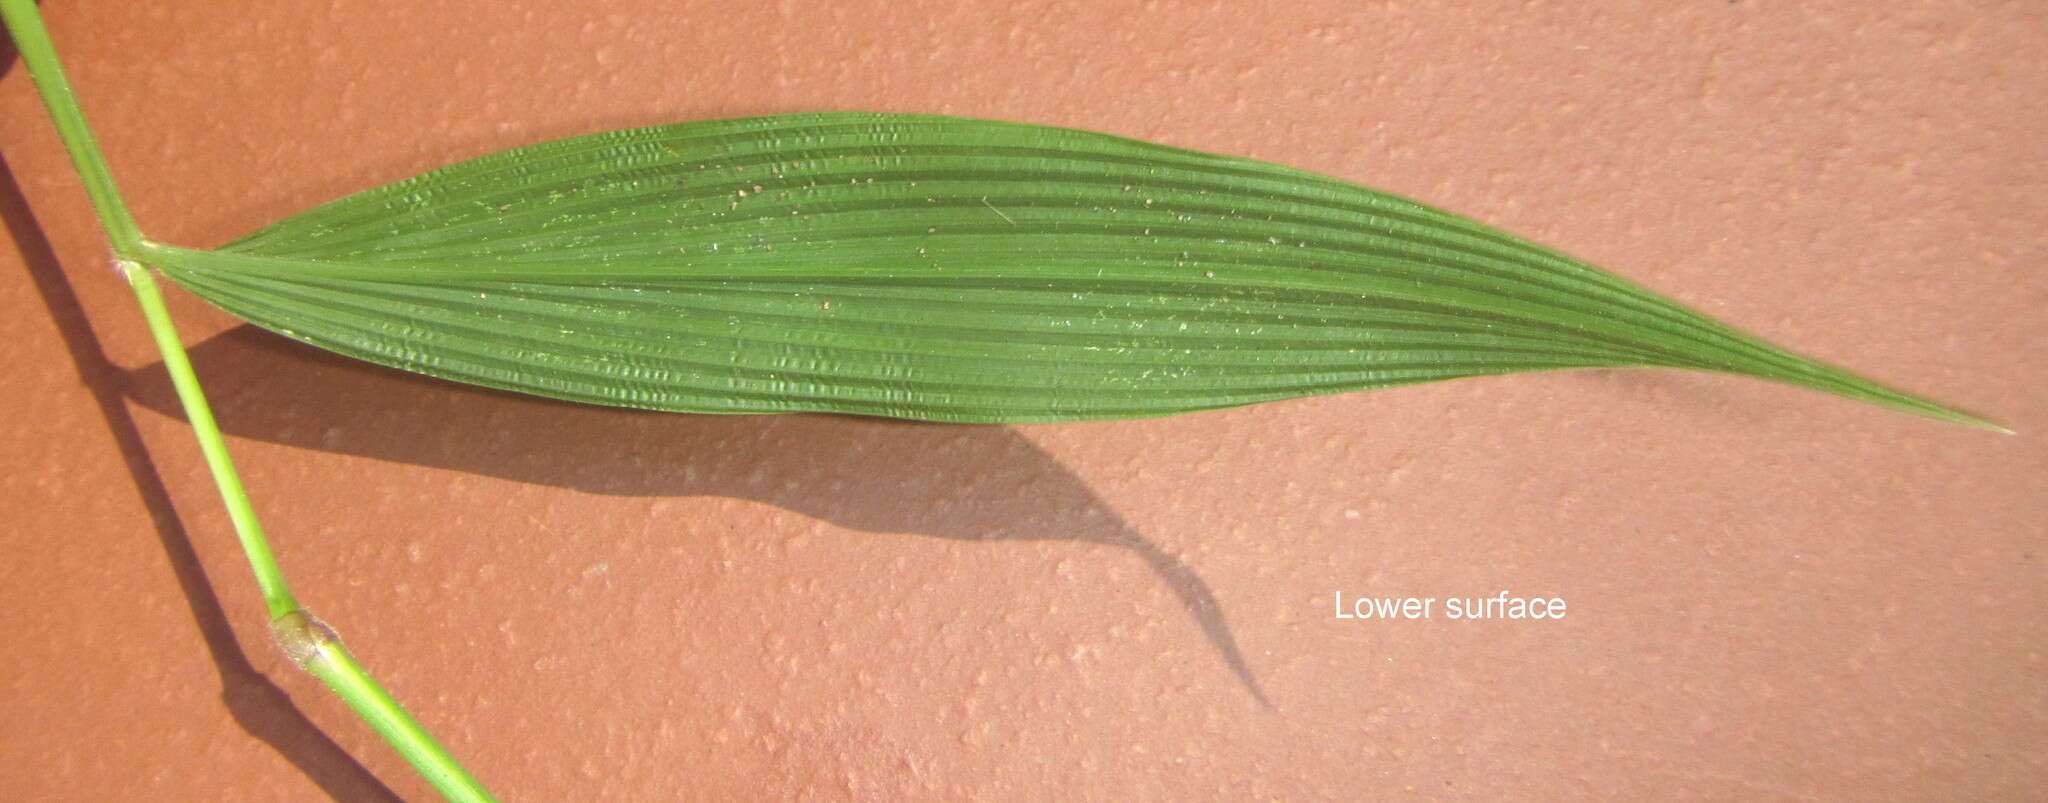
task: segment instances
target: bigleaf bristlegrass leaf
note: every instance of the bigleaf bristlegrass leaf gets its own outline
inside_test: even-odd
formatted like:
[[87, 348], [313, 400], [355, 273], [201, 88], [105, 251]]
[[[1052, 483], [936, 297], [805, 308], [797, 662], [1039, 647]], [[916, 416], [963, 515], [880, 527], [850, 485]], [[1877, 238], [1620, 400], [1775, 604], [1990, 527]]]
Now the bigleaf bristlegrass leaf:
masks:
[[245, 320], [305, 342], [370, 361], [448, 379], [581, 402], [700, 413], [827, 411], [946, 421], [1013, 422], [1152, 416], [1460, 377], [1563, 368], [1653, 366], [1736, 373], [1800, 385], [1963, 424], [1990, 424], [1773, 347], [1591, 266], [1463, 218], [1347, 182], [1279, 166], [1068, 129], [938, 116], [824, 113], [685, 123], [569, 138], [477, 158], [311, 209], [212, 252], [155, 246], [158, 266], [177, 283]]

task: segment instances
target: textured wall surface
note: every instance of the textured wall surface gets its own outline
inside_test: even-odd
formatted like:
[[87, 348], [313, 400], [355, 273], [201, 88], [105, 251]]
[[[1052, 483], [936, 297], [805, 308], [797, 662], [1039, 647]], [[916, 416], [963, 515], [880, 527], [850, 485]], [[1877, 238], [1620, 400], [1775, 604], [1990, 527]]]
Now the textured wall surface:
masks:
[[[1470, 380], [1147, 421], [993, 428], [817, 416], [714, 418], [625, 412], [516, 398], [360, 366], [255, 332], [179, 291], [171, 304], [299, 595], [483, 778], [509, 799], [1347, 799], [1396, 794], [1454, 798], [2018, 798], [2048, 786], [2048, 448], [2043, 220], [2048, 220], [2048, 21], [2039, 2], [1530, 2], [1521, 4], [1120, 2], [179, 2], [48, 0], [44, 12], [138, 220], [158, 240], [212, 246], [301, 208], [454, 160], [554, 136], [683, 119], [820, 109], [938, 112], [1076, 126], [1306, 167], [1444, 206], [1578, 255], [1784, 345], [2006, 421], [2017, 437], [1972, 431], [1752, 380], [1666, 372], [1589, 371]], [[157, 358], [21, 66], [0, 77], [0, 343], [0, 678], [0, 797], [27, 800], [428, 800], [432, 793], [362, 725], [268, 645], [260, 602]], [[1559, 621], [1345, 620], [1332, 596], [1486, 597], [1504, 590], [1567, 600]]]

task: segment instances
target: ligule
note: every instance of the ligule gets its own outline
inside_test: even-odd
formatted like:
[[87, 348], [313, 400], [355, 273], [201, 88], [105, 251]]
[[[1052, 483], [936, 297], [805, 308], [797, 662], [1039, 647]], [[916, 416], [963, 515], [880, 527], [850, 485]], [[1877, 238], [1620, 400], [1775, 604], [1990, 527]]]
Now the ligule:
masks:
[[687, 123], [570, 138], [481, 157], [317, 207], [212, 252], [156, 246], [165, 274], [216, 305], [268, 329], [358, 358], [454, 380], [584, 402], [687, 412], [831, 411], [933, 420], [1007, 422], [1151, 416], [1468, 376], [1583, 367], [1653, 366], [1738, 373], [1787, 382], [1959, 423], [1992, 425], [1778, 349], [1590, 266], [1471, 221], [1363, 187], [1289, 168], [1066, 129], [935, 116], [830, 113]]

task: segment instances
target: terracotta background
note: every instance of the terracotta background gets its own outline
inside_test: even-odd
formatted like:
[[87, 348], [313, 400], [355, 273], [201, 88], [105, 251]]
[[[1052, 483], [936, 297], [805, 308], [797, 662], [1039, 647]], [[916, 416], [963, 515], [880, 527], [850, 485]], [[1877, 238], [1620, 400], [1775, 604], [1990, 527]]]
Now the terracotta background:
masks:
[[[1699, 2], [1473, 4], [1081, 2], [178, 2], [50, 0], [44, 11], [138, 219], [159, 240], [207, 247], [321, 201], [486, 151], [622, 125], [820, 108], [939, 112], [1077, 126], [1302, 166], [1436, 203], [1582, 256], [1788, 346], [1996, 417], [2020, 435], [1982, 433], [1752, 380], [1661, 372], [1587, 372], [1471, 380], [1148, 421], [985, 429], [824, 416], [725, 418], [640, 414], [516, 398], [358, 366], [261, 334], [177, 291], [171, 303], [298, 593], [502, 796], [526, 800], [1042, 798], [2024, 798], [2047, 785], [2048, 363], [2043, 221], [2048, 219], [2048, 21], [2039, 2]], [[21, 800], [431, 798], [403, 763], [269, 645], [258, 596], [127, 291], [109, 271], [97, 224], [19, 65], [0, 78], [0, 288], [0, 455], [0, 797]], [[1332, 593], [1450, 597], [1502, 591], [1566, 598], [1568, 618], [1549, 622], [1338, 621]]]

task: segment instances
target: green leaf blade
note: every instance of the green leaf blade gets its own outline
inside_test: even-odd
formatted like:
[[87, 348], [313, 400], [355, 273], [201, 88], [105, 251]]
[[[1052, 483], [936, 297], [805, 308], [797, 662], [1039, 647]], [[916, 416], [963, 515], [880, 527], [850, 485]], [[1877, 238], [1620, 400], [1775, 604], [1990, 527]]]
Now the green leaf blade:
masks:
[[216, 304], [257, 324], [358, 358], [460, 381], [586, 402], [693, 412], [830, 411], [949, 421], [1033, 421], [1149, 416], [1466, 376], [1581, 367], [1658, 366], [1741, 373], [1798, 384], [1963, 423], [1982, 422], [1771, 347], [1593, 267], [1470, 221], [1376, 191], [1298, 170], [1067, 129], [942, 117], [831, 113], [690, 123], [572, 138], [481, 157], [304, 212], [214, 252], [162, 248], [166, 275]]

